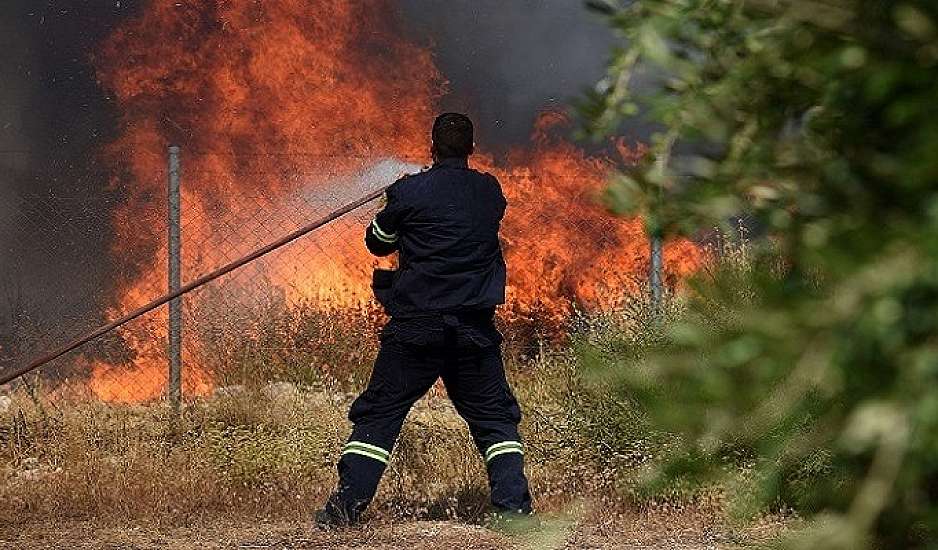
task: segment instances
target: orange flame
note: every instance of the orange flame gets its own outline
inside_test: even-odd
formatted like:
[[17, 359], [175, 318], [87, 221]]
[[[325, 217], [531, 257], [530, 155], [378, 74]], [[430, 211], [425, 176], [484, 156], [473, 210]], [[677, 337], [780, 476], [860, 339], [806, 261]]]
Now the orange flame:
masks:
[[[106, 41], [95, 61], [101, 83], [114, 94], [123, 111], [121, 135], [104, 154], [118, 174], [112, 183], [126, 192], [126, 202], [114, 212], [115, 239], [112, 254], [124, 277], [114, 285], [112, 315], [137, 306], [165, 289], [165, 239], [163, 207], [166, 145], [173, 142], [184, 146], [184, 249], [186, 279], [226, 263], [326, 210], [296, 196], [354, 198], [337, 191], [359, 172], [385, 159], [424, 160], [427, 147], [427, 130], [446, 86], [429, 49], [406, 39], [390, 0], [356, 3], [339, 0], [285, 0], [261, 3], [253, 0], [196, 3], [153, 2]], [[554, 113], [541, 117], [530, 149], [515, 149], [503, 166], [480, 154], [477, 163], [500, 177], [511, 205], [504, 228], [511, 306], [522, 312], [545, 308], [555, 319], [568, 315], [573, 306], [604, 307], [634, 288], [648, 261], [647, 243], [639, 221], [615, 219], [596, 201], [615, 162], [587, 155], [569, 143], [550, 137], [550, 129], [562, 122]], [[361, 243], [361, 224], [348, 222], [313, 235], [303, 243], [247, 268], [250, 276], [262, 276], [293, 300], [319, 296], [350, 305], [369, 298], [369, 258]], [[123, 330], [124, 341], [134, 350], [134, 379], [164, 372], [165, 312], [148, 319], [144, 338]], [[98, 362], [93, 366], [91, 388], [103, 400], [132, 400], [156, 397], [164, 386], [146, 386], [139, 396], [116, 391], [112, 366]], [[701, 254], [691, 242], [670, 243], [664, 255], [679, 277], [695, 269]], [[203, 393], [212, 387], [209, 375], [195, 374], [189, 390]]]

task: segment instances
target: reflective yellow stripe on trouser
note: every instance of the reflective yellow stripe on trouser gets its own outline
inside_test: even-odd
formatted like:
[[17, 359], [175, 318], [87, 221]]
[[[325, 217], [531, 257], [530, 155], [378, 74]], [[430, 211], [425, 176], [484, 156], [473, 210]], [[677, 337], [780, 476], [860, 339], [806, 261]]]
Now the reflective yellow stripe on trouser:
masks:
[[387, 465], [389, 457], [389, 452], [377, 446], [357, 441], [351, 441], [346, 444], [343, 450], [342, 454], [355, 454], [371, 458]]
[[503, 454], [512, 453], [524, 454], [522, 444], [517, 441], [506, 441], [491, 445], [485, 452], [485, 459], [486, 463], [490, 462], [495, 457]]

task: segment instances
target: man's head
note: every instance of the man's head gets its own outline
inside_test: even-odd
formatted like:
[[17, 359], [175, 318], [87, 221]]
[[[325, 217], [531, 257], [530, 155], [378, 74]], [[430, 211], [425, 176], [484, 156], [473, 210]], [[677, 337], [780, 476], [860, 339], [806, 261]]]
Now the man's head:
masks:
[[473, 125], [471, 121], [466, 115], [455, 113], [445, 113], [438, 116], [434, 123], [432, 131], [432, 146], [431, 150], [434, 160], [439, 160], [449, 158], [465, 158], [473, 153], [474, 146]]

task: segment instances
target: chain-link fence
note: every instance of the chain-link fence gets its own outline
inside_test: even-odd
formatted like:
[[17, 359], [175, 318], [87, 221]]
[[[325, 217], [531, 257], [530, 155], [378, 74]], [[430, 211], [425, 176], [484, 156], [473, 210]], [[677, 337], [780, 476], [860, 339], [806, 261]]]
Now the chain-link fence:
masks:
[[[107, 172], [75, 174], [75, 169], [69, 163], [52, 159], [34, 160], [35, 154], [24, 151], [0, 151], [0, 183], [4, 191], [0, 204], [0, 343], [0, 372], [12, 369], [62, 343], [67, 337], [91, 330], [105, 318], [100, 306], [107, 302], [106, 288], [98, 283], [108, 277], [109, 266], [101, 260], [106, 257], [106, 240], [100, 236], [107, 231], [108, 219], [102, 212], [109, 212], [121, 203], [120, 193], [107, 188]], [[57, 376], [63, 379], [72, 375], [71, 361], [63, 361]], [[23, 381], [30, 385], [40, 381], [35, 376]]]
[[[61, 183], [69, 167], [53, 166], [40, 172], [24, 170], [15, 153], [7, 153], [0, 165], [11, 192], [0, 201], [0, 245], [5, 259], [0, 274], [0, 375], [168, 292], [170, 259], [167, 151], [136, 155], [127, 166], [109, 166], [85, 175], [86, 180]], [[185, 398], [227, 391], [240, 386], [287, 382], [310, 385], [360, 380], [373, 357], [382, 313], [371, 299], [370, 274], [377, 261], [363, 248], [363, 230], [380, 204], [376, 200], [298, 240], [185, 295], [181, 301], [181, 390]], [[501, 319], [514, 341], [530, 341], [558, 329], [575, 310], [609, 307], [618, 297], [638, 291], [647, 274], [649, 253], [639, 220], [621, 220], [607, 213], [597, 200], [608, 166], [598, 162], [570, 163], [561, 156], [518, 161], [508, 170], [482, 159], [501, 180], [510, 204], [502, 234], [510, 272], [509, 300]], [[180, 245], [178, 252], [183, 284], [235, 260], [420, 167], [414, 159], [317, 157], [205, 153], [181, 150]], [[162, 306], [53, 361], [1, 391], [25, 391], [55, 402], [72, 399], [136, 402], [161, 398], [169, 390], [171, 346], [168, 307]], [[685, 261], [691, 245], [676, 244], [665, 251], [665, 264]]]

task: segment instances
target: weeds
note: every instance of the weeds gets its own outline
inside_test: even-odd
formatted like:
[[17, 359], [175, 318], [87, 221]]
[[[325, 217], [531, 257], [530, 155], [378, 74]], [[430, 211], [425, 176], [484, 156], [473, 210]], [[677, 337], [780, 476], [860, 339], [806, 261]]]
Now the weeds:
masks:
[[[189, 401], [176, 421], [166, 404], [122, 405], [82, 401], [59, 406], [44, 415], [27, 395], [13, 395], [14, 405], [0, 417], [0, 522], [19, 522], [51, 518], [144, 518], [175, 523], [188, 522], [207, 514], [236, 513], [266, 517], [307, 517], [334, 485], [334, 463], [350, 428], [345, 416], [352, 394], [284, 383], [228, 391]], [[372, 513], [384, 517], [479, 520], [488, 496], [484, 469], [462, 420], [457, 416], [439, 386], [416, 405], [405, 426]], [[510, 370], [513, 384], [525, 409], [524, 433], [532, 485], [543, 506], [556, 509], [568, 504], [586, 487], [603, 485], [589, 456], [582, 456], [583, 443], [578, 422], [570, 420], [568, 398], [574, 390], [572, 357], [556, 354]]]
[[[376, 308], [345, 309], [309, 302], [290, 307], [275, 298], [251, 307], [228, 308], [227, 315], [197, 325], [199, 367], [212, 372], [217, 388], [205, 397], [189, 397], [177, 419], [168, 405], [160, 401], [143, 404], [108, 404], [86, 398], [66, 400], [52, 388], [56, 406], [47, 408], [42, 393], [21, 386], [0, 416], [0, 522], [19, 523], [51, 518], [119, 520], [142, 519], [179, 525], [218, 514], [306, 519], [334, 486], [334, 464], [351, 427], [345, 417], [350, 403], [367, 378], [376, 348], [376, 333], [383, 320]], [[676, 300], [655, 316], [646, 300], [633, 298], [616, 311], [575, 317], [572, 330], [561, 340], [533, 340], [523, 335], [547, 333], [515, 319], [505, 327], [509, 377], [522, 406], [527, 468], [539, 510], [553, 513], [577, 505], [579, 497], [615, 501], [634, 496], [633, 480], [668, 440], [649, 426], [642, 411], [629, 398], [611, 392], [577, 352], [585, 343], [598, 350], [634, 349], [637, 354], [659, 344], [661, 323], [680, 312]], [[487, 506], [488, 492], [484, 467], [465, 427], [439, 385], [415, 405], [400, 437], [371, 514], [384, 518], [479, 520]], [[509, 332], [524, 324], [521, 333]]]

